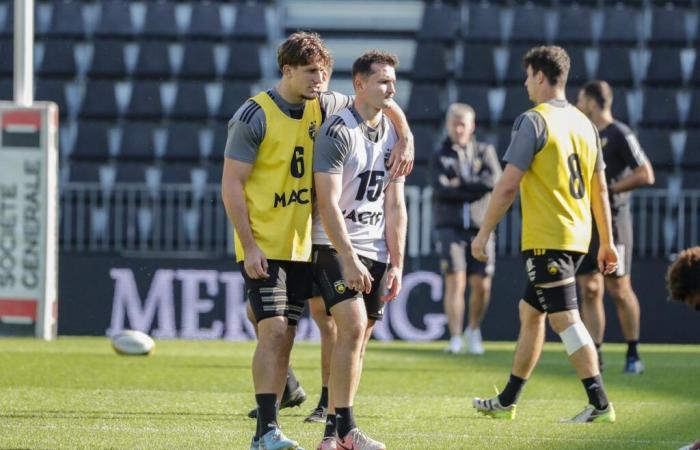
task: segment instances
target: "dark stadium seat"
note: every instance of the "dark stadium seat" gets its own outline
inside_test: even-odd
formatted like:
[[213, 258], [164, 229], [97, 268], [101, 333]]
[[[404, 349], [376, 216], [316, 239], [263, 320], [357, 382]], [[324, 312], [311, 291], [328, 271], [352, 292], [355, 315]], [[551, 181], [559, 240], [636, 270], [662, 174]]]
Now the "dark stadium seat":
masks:
[[205, 119], [209, 117], [209, 109], [207, 103], [206, 91], [204, 82], [192, 81], [183, 81], [178, 84], [173, 109], [170, 113], [170, 118], [177, 120], [188, 120]]
[[224, 32], [221, 19], [220, 4], [216, 2], [204, 1], [193, 2], [190, 24], [186, 32], [190, 39], [219, 39], [224, 37]]
[[37, 74], [41, 76], [50, 77], [75, 77], [77, 71], [76, 67], [75, 50], [75, 41], [51, 39], [42, 43], [43, 47], [43, 54], [41, 59], [37, 68]]
[[683, 77], [681, 61], [680, 49], [676, 48], [656, 48], [652, 49], [645, 80], [645, 84], [652, 85], [664, 85], [677, 86], [683, 83]]
[[95, 37], [111, 37], [127, 39], [133, 36], [135, 31], [132, 21], [129, 2], [121, 0], [104, 0], [99, 2], [100, 12], [98, 23], [94, 32]]
[[648, 40], [651, 45], [670, 45], [683, 46], [687, 41], [685, 20], [690, 10], [669, 6], [665, 7], [653, 7], [650, 14], [651, 20], [651, 33]]
[[412, 131], [414, 135], [415, 143], [415, 155], [416, 161], [429, 161], [434, 150], [437, 144], [436, 139], [437, 136], [436, 127], [432, 125], [419, 124], [419, 125], [412, 126]]
[[686, 125], [690, 127], [700, 127], [700, 89], [693, 89], [691, 93], [690, 105], [689, 112], [687, 118]]
[[639, 10], [629, 7], [624, 7], [619, 4], [617, 6], [607, 7], [603, 8], [603, 21], [602, 32], [600, 38], [600, 43], [605, 45], [612, 44], [634, 45], [637, 41], [641, 24]]
[[450, 75], [447, 68], [446, 55], [445, 50], [442, 44], [426, 43], [419, 43], [417, 46], [413, 63], [413, 68], [410, 74], [411, 79], [417, 81], [445, 81]]
[[85, 162], [77, 161], [75, 162], [71, 162], [69, 166], [69, 173], [68, 182], [94, 183], [100, 183], [100, 170], [101, 164], [94, 162]]
[[642, 126], [676, 127], [680, 124], [675, 89], [659, 88], [649, 88], [644, 90], [643, 114], [641, 122]]
[[473, 4], [469, 6], [468, 26], [463, 29], [463, 35], [466, 41], [471, 43], [478, 42], [500, 43], [502, 40], [502, 32], [500, 16], [501, 16], [501, 8], [481, 3], [483, 4]]
[[491, 121], [491, 115], [488, 98], [489, 87], [482, 86], [466, 85], [463, 84], [458, 86], [457, 95], [457, 101], [468, 104], [475, 110], [475, 115], [476, 123], [480, 125], [485, 124], [489, 124]]
[[460, 24], [460, 14], [458, 9], [453, 5], [437, 2], [426, 5], [418, 36], [418, 41], [433, 41], [449, 43], [453, 41], [457, 35]]
[[0, 100], [13, 100], [13, 80], [10, 78], [4, 78], [0, 80]]
[[70, 156], [71, 160], [106, 162], [110, 158], [109, 137], [110, 124], [103, 122], [96, 122], [80, 121], [78, 123], [75, 144]]
[[[211, 151], [207, 156], [207, 160], [213, 162], [220, 163], [223, 161], [225, 148], [228, 135], [228, 130], [226, 124], [222, 123], [215, 127], [214, 128], [214, 137], [212, 146]], [[412, 128], [414, 134], [415, 136], [415, 129]]]
[[497, 127], [496, 132], [497, 137], [495, 146], [500, 160], [501, 162], [509, 146], [512, 135], [512, 124], [508, 125], [504, 125]]
[[192, 180], [191, 176], [192, 166], [188, 164], [169, 164], [162, 169], [161, 180], [161, 184], [191, 184]]
[[92, 61], [87, 72], [88, 76], [92, 78], [122, 78], [126, 76], [125, 53], [125, 45], [124, 41], [116, 40], [94, 40]]
[[199, 78], [211, 80], [217, 76], [217, 72], [214, 55], [214, 47], [211, 42], [203, 41], [192, 41], [186, 43], [184, 47], [183, 60], [179, 73], [179, 78]]
[[68, 115], [68, 111], [67, 90], [66, 92], [67, 83], [65, 80], [51, 79], [45, 79], [39, 78], [35, 80], [35, 90], [34, 101], [51, 101], [56, 103], [59, 108], [59, 113], [61, 117], [65, 117]]
[[630, 48], [626, 47], [602, 47], [600, 50], [599, 60], [597, 73], [594, 78], [604, 80], [614, 86], [624, 85], [625, 86], [631, 86], [633, 83], [633, 75]]
[[557, 31], [555, 35], [555, 42], [562, 44], [587, 44], [591, 43], [593, 39], [592, 22], [592, 9], [587, 7], [574, 4], [575, 5], [562, 6], [556, 10], [559, 15], [559, 19]]
[[79, 1], [54, 1], [52, 4], [52, 10], [51, 17], [48, 29], [43, 34], [52, 37], [67, 37], [76, 39], [81, 38], [85, 35], [85, 28], [82, 8], [84, 3]]
[[193, 123], [175, 123], [168, 125], [167, 136], [164, 154], [162, 156], [163, 160], [169, 162], [199, 162], [201, 154], [199, 135], [201, 125]]
[[567, 85], [580, 85], [589, 80], [587, 69], [585, 54], [585, 48], [578, 46], [567, 46], [566, 50], [570, 58], [571, 65], [568, 77]]
[[670, 139], [670, 131], [662, 129], [648, 129], [644, 128], [639, 130], [638, 135], [639, 141], [641, 146], [644, 150], [653, 166], [670, 170], [674, 166], [673, 152]]
[[523, 57], [532, 46], [526, 45], [527, 46], [520, 45], [513, 45], [509, 47], [508, 61], [503, 83], [522, 85], [526, 78], [526, 72], [522, 65], [522, 61]]
[[441, 86], [436, 84], [414, 83], [411, 89], [411, 93], [407, 113], [408, 120], [437, 123], [442, 119], [445, 110], [444, 99], [444, 91]]
[[160, 87], [160, 83], [156, 81], [139, 81], [132, 84], [132, 91], [129, 104], [126, 110], [126, 117], [132, 119], [158, 119], [162, 117], [164, 113], [161, 98]]
[[[682, 177], [682, 183], [681, 185], [682, 189], [687, 190], [693, 189], [694, 190], [700, 190], [700, 170], [694, 170], [690, 169], [683, 172]], [[686, 205], [685, 217], [686, 221], [685, 227], [689, 230], [694, 226], [698, 226], [697, 222], [693, 224], [689, 219], [691, 214], [695, 214], [697, 217], [697, 210], [691, 212], [691, 206], [687, 204]]]
[[115, 85], [113, 81], [96, 80], [86, 83], [84, 96], [80, 114], [81, 118], [107, 119], [116, 118], [119, 114], [118, 105], [116, 99]]
[[613, 100], [612, 111], [613, 115], [616, 119], [626, 123], [628, 123], [629, 119], [629, 109], [627, 99], [628, 95], [628, 91], [624, 89], [620, 88], [621, 89], [615, 89], [613, 95]]
[[6, 39], [0, 39], [0, 61], [3, 62], [0, 66], [0, 76], [8, 76], [12, 78], [13, 70], [14, 46], [13, 41], [10, 37]]
[[522, 6], [515, 6], [512, 8], [513, 16], [513, 26], [509, 42], [516, 43], [542, 44], [548, 40], [547, 32], [547, 9], [543, 7], [530, 4]]
[[146, 172], [149, 166], [144, 162], [120, 162], [116, 164], [116, 174], [115, 181], [118, 183], [146, 183]]
[[220, 119], [228, 121], [243, 103], [246, 100], [251, 97], [251, 88], [249, 83], [243, 82], [229, 82], [224, 84], [222, 99], [216, 116]]
[[159, 1], [157, 2], [146, 2], [147, 7], [145, 15], [145, 19], [143, 27], [139, 34], [143, 37], [150, 38], [155, 38], [172, 39], [178, 37], [179, 31], [175, 17], [175, 3], [169, 1], [165, 2]]
[[260, 41], [261, 42], [267, 40], [267, 23], [265, 15], [265, 5], [260, 3], [242, 3], [237, 5], [236, 12], [236, 18], [233, 32], [233, 36], [240, 39]]
[[522, 113], [529, 109], [533, 106], [532, 102], [529, 100], [527, 92], [524, 87], [520, 86], [521, 87], [510, 87], [506, 88], [506, 95], [503, 110], [500, 119], [500, 123], [507, 125], [512, 125], [515, 119]]
[[249, 42], [232, 42], [229, 47], [229, 55], [224, 77], [236, 79], [257, 79], [261, 77], [261, 65], [258, 44]]
[[700, 170], [700, 130], [695, 129], [693, 130], [688, 130], [686, 140], [685, 147], [682, 154], [681, 165], [683, 168], [692, 167]]
[[13, 35], [14, 7], [14, 1], [8, 1], [0, 3], [0, 35], [4, 38], [11, 38]]
[[142, 41], [139, 46], [138, 58], [134, 69], [133, 76], [137, 78], [159, 78], [163, 79], [168, 78], [172, 75], [172, 67], [170, 63], [169, 42], [163, 41]]
[[493, 48], [491, 45], [479, 44], [470, 45], [466, 43], [463, 47], [461, 68], [457, 74], [457, 79], [462, 82], [488, 84], [496, 84], [497, 78], [493, 52]]
[[422, 164], [418, 162], [414, 165], [412, 172], [407, 176], [405, 182], [407, 186], [418, 186], [423, 187], [429, 184], [430, 178], [430, 173], [428, 161], [427, 160]]
[[155, 143], [155, 135], [156, 127], [153, 123], [135, 122], [131, 122], [124, 125], [122, 129], [121, 143], [116, 156], [119, 161], [129, 161], [150, 162], [154, 160], [156, 156]]
[[700, 59], [696, 56], [690, 78], [690, 83], [696, 86], [700, 86]]
[[210, 164], [205, 167], [207, 176], [207, 184], [220, 184], [221, 182], [223, 171], [223, 164]]

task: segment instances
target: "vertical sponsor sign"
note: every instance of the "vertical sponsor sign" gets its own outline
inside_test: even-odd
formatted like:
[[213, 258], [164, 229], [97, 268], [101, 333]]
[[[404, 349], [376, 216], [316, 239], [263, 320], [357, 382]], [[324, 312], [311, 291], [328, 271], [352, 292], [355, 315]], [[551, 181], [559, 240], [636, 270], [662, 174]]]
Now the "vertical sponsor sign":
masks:
[[34, 336], [46, 339], [55, 338], [57, 313], [57, 256], [58, 148], [57, 144], [58, 110], [54, 103], [38, 102], [29, 107], [21, 107], [11, 102], [0, 102], [0, 324], [24, 325], [34, 328]]

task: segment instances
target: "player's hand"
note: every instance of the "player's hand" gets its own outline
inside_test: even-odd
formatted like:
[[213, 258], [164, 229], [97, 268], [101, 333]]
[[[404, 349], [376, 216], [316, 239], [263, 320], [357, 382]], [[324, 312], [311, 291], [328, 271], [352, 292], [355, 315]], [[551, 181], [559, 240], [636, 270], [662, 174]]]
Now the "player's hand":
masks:
[[402, 284], [402, 270], [396, 267], [391, 267], [387, 272], [385, 283], [385, 288], [389, 291], [387, 294], [380, 297], [380, 301], [387, 302], [394, 300], [398, 295], [400, 291]]
[[342, 259], [342, 276], [348, 288], [360, 292], [369, 293], [371, 292], [373, 279], [366, 266], [362, 264], [358, 257], [354, 254]]
[[395, 179], [408, 175], [412, 171], [414, 162], [414, 141], [412, 136], [400, 138], [392, 150], [388, 162], [390, 173], [390, 178]]
[[486, 248], [488, 241], [488, 235], [484, 236], [480, 231], [472, 241], [471, 246], [471, 252], [473, 257], [479, 261], [484, 262], [488, 261], [488, 256], [486, 252]]
[[619, 256], [615, 247], [608, 245], [600, 245], [597, 256], [598, 268], [602, 274], [606, 275], [614, 273], [617, 269]]
[[249, 278], [254, 279], [264, 279], [269, 278], [269, 274], [267, 273], [268, 267], [268, 262], [266, 256], [257, 245], [252, 248], [245, 251], [244, 268]]

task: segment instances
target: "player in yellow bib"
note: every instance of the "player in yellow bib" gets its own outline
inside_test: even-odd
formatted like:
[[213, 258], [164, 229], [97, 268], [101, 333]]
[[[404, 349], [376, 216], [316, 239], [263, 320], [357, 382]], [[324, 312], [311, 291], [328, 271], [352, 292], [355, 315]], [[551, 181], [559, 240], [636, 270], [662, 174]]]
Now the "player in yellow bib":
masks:
[[516, 119], [511, 142], [504, 158], [507, 164], [502, 177], [495, 186], [483, 224], [471, 245], [474, 258], [486, 260], [485, 249], [489, 236], [514, 200], [519, 188], [521, 197], [522, 219], [522, 235], [521, 246], [528, 278], [525, 294], [518, 304], [521, 325], [510, 378], [503, 392], [491, 399], [474, 398], [473, 405], [479, 413], [498, 418], [514, 418], [518, 396], [540, 357], [545, 334], [545, 317], [562, 340], [570, 360], [583, 384], [588, 397], [588, 406], [568, 422], [615, 422], [615, 412], [607, 397], [600, 374], [594, 345], [579, 315], [576, 293], [575, 272], [588, 248], [592, 231], [591, 207], [601, 241], [597, 259], [601, 272], [608, 273], [615, 270], [618, 257], [612, 241], [611, 222], [602, 155], [596, 129], [587, 117], [565, 100], [565, 88], [571, 62], [567, 54], [561, 47], [545, 46], [531, 49], [523, 58], [523, 66], [527, 73], [525, 84], [530, 98], [536, 106]]

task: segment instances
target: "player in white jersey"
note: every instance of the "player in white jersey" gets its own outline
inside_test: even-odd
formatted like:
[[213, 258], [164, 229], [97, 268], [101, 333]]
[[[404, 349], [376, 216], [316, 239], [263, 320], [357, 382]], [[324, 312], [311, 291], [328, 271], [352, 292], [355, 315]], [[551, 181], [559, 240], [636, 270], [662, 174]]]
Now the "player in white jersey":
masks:
[[[353, 415], [353, 402], [361, 374], [364, 352], [375, 322], [382, 319], [384, 302], [396, 298], [401, 287], [406, 228], [406, 209], [404, 199], [403, 178], [390, 179], [386, 166], [390, 153], [397, 140], [394, 127], [381, 110], [392, 105], [396, 79], [395, 68], [398, 62], [394, 55], [373, 51], [360, 56], [353, 65], [353, 84], [356, 95], [353, 105], [330, 117], [317, 134], [314, 150], [314, 175], [317, 211], [313, 226], [313, 247], [312, 256], [314, 277], [328, 309], [336, 322], [337, 340], [331, 357], [330, 398], [326, 431], [318, 449], [385, 450], [384, 444], [373, 440], [357, 428]], [[385, 287], [389, 292], [382, 296]]]

